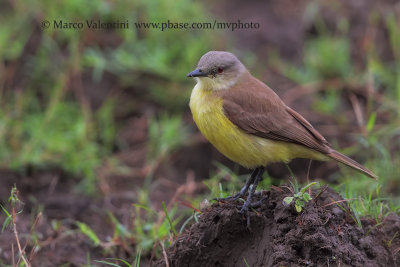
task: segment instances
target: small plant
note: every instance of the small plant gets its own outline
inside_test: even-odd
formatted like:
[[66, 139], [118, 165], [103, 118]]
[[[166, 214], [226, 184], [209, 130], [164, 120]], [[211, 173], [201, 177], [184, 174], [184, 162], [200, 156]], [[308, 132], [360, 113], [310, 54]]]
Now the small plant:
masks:
[[[218, 162], [214, 162], [215, 169], [208, 180], [203, 182], [208, 189], [209, 189], [210, 193], [209, 199], [218, 198], [223, 198], [227, 197], [236, 190], [240, 189], [241, 181], [236, 173], [237, 170], [232, 170], [228, 167]], [[230, 183], [226, 183], [227, 180]]]
[[[18, 212], [16, 209], [19, 205], [24, 204], [20, 200], [18, 196], [18, 190], [15, 183], [11, 190], [11, 193], [8, 201], [11, 205], [11, 211], [9, 212], [6, 208], [1, 205], [0, 206], [3, 212], [6, 216], [5, 220], [2, 227], [2, 233], [9, 225], [14, 233], [15, 241], [16, 241], [19, 254], [18, 262], [15, 265], [13, 261], [13, 266], [21, 266], [32, 267], [28, 259], [33, 253], [36, 246], [31, 250], [31, 254], [27, 256], [26, 249], [26, 245], [21, 244], [19, 236], [19, 233], [17, 229], [17, 216], [22, 210]], [[36, 222], [32, 228], [33, 231]], [[29, 234], [32, 235], [32, 232]]]
[[302, 188], [301, 189], [300, 191], [295, 193], [292, 197], [285, 197], [283, 201], [284, 201], [285, 204], [290, 205], [294, 200], [295, 202], [295, 207], [297, 212], [300, 213], [303, 208], [305, 207], [306, 203], [307, 203], [312, 199], [310, 195], [306, 190], [313, 186], [317, 184], [317, 182], [312, 182]]
[[[166, 241], [167, 248], [172, 242], [173, 238], [176, 234], [176, 225], [184, 218], [181, 216], [176, 217], [177, 205], [174, 205], [169, 209], [170, 204], [163, 204], [163, 211], [157, 212], [152, 209], [150, 205], [148, 191], [142, 189], [139, 192], [139, 201], [133, 205], [135, 209], [135, 214], [133, 223], [134, 227], [131, 234], [136, 243], [136, 248], [141, 250], [144, 255], [150, 252], [155, 248], [154, 244]], [[156, 250], [156, 254], [161, 251]]]

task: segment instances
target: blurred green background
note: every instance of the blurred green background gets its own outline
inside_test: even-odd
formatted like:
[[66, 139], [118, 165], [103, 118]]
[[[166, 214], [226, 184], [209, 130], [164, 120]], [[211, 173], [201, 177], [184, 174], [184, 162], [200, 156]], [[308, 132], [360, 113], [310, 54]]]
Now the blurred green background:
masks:
[[[132, 264], [146, 264], [151, 257], [160, 257], [161, 247], [168, 247], [181, 226], [196, 221], [201, 200], [230, 194], [241, 187], [247, 172], [220, 155], [197, 131], [187, 105], [194, 82], [185, 75], [196, 67], [199, 58], [208, 50], [224, 50], [234, 52], [254, 75], [274, 88], [284, 101], [305, 116], [337, 149], [363, 163], [380, 177], [378, 183], [346, 168], [340, 170], [335, 163], [313, 163], [309, 171], [306, 160], [295, 160], [289, 166], [298, 182], [305, 182], [307, 177], [332, 186], [348, 199], [359, 224], [359, 216], [370, 216], [379, 222], [387, 213], [399, 211], [400, 118], [400, 6], [387, 1], [368, 3], [356, 1], [311, 1], [227, 2], [168, 0], [142, 1], [93, 0], [85, 3], [78, 1], [4, 1], [0, 15], [0, 173], [3, 232], [0, 238], [0, 265], [11, 266], [11, 257], [19, 257], [6, 240], [14, 240], [10, 226], [11, 210], [19, 211], [19, 225], [31, 262], [51, 266], [74, 264], [81, 266], [96, 266], [125, 259]], [[259, 29], [187, 29], [136, 29], [135, 22], [168, 22], [255, 22], [260, 24]], [[283, 164], [272, 164], [263, 182], [263, 188], [288, 182], [291, 175]], [[85, 26], [89, 20], [105, 22], [129, 21], [129, 29], [91, 29]], [[83, 29], [54, 29], [54, 21], [83, 22]], [[24, 206], [8, 201], [14, 183]], [[62, 252], [66, 247], [77, 253], [67, 259]], [[50, 28], [43, 28], [43, 21], [50, 21]]]

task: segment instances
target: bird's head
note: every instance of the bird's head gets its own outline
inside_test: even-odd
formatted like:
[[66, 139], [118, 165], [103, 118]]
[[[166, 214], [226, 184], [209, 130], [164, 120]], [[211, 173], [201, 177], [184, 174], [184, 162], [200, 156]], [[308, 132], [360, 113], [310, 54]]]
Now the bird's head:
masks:
[[210, 51], [205, 54], [201, 57], [195, 70], [187, 74], [187, 77], [194, 77], [197, 82], [201, 84], [203, 88], [210, 90], [219, 90], [228, 89], [235, 84], [243, 73], [246, 72], [246, 68], [244, 66], [237, 58], [234, 54], [228, 52], [220, 51]]

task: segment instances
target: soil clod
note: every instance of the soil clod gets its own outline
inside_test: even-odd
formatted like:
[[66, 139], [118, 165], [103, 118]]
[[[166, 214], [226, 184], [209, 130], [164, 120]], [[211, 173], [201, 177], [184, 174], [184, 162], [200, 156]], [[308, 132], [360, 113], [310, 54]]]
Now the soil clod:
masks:
[[[344, 210], [335, 204], [326, 205], [342, 199], [339, 195], [329, 188], [319, 195], [318, 201], [310, 201], [301, 213], [297, 213], [292, 205], [284, 205], [282, 200], [291, 194], [287, 188], [281, 187], [253, 195], [255, 200], [262, 200], [262, 205], [254, 211], [249, 212], [251, 223], [251, 231], [246, 226], [246, 218], [238, 210], [228, 203], [221, 202], [213, 205], [203, 212], [198, 223], [179, 236], [167, 251], [170, 266], [364, 266], [396, 266], [399, 262], [399, 256], [395, 255], [397, 239], [388, 246], [388, 242], [400, 225], [400, 216], [391, 213], [379, 226], [370, 219], [362, 219], [363, 227], [359, 227], [350, 215], [350, 211]], [[165, 262], [160, 260], [152, 266], [165, 266]], [[320, 192], [314, 191], [312, 197]]]

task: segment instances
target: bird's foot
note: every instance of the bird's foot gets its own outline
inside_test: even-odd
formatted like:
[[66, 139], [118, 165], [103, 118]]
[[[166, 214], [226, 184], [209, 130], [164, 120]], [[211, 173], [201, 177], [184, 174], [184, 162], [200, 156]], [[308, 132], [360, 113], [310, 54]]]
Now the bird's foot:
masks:
[[249, 212], [251, 208], [255, 208], [260, 206], [264, 199], [257, 201], [253, 201], [253, 197], [258, 194], [255, 191], [258, 184], [262, 178], [262, 176], [264, 172], [264, 168], [260, 167], [255, 169], [249, 178], [246, 182], [245, 186], [237, 193], [235, 195], [224, 198], [216, 198], [213, 200], [222, 201], [234, 201], [241, 198], [247, 194], [248, 191], [248, 195], [245, 201], [240, 210], [240, 213], [244, 214], [246, 218], [247, 222], [247, 226], [250, 230], [250, 216]]
[[237, 193], [231, 196], [230, 196], [223, 198], [215, 198], [212, 200], [221, 201], [235, 201], [241, 198], [245, 195], [248, 188], [248, 187], [244, 186], [246, 187], [244, 187]]
[[250, 209], [255, 208], [257, 208], [261, 206], [266, 197], [262, 198], [261, 200], [253, 201], [253, 196], [258, 194], [257, 193], [256, 191], [254, 194], [248, 196], [246, 200], [240, 210], [240, 213], [245, 215], [246, 220], [247, 224], [247, 228], [250, 229]]
[[221, 201], [235, 201], [244, 196], [247, 192], [249, 188], [253, 185], [255, 180], [260, 173], [261, 168], [256, 168], [252, 173], [250, 177], [247, 179], [246, 183], [240, 191], [234, 195], [223, 198], [215, 198], [212, 200]]

